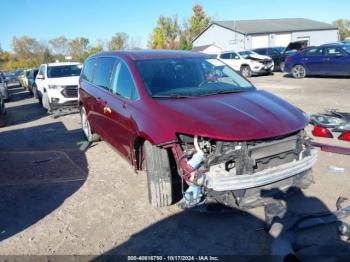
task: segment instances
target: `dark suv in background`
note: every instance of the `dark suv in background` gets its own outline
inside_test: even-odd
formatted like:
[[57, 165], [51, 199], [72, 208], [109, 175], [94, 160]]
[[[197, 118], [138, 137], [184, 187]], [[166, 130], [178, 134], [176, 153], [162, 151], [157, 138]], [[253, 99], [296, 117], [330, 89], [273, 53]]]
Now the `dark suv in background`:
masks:
[[294, 54], [307, 47], [308, 45], [308, 41], [306, 40], [302, 40], [300, 41], [290, 42], [287, 47], [273, 47], [259, 48], [252, 50], [259, 54], [268, 56], [272, 58], [275, 66], [274, 69], [276, 71], [278, 70], [284, 72], [285, 62], [285, 58], [290, 55]]

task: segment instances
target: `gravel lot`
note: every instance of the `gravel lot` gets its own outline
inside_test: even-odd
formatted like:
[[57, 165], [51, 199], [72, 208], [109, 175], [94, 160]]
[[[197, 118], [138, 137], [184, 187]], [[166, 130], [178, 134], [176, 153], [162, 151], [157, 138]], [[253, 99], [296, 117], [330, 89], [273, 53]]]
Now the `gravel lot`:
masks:
[[[8, 126], [0, 130], [0, 255], [34, 254], [48, 255], [59, 254], [79, 254], [96, 256], [102, 254], [144, 254], [180, 255], [184, 254], [205, 255], [247, 254], [252, 255], [269, 254], [272, 239], [263, 231], [255, 231], [263, 225], [264, 212], [262, 208], [246, 211], [233, 210], [225, 213], [203, 213], [184, 211], [175, 205], [167, 208], [157, 209], [151, 207], [147, 201], [147, 189], [145, 176], [135, 174], [129, 164], [103, 141], [86, 148], [78, 114], [74, 114], [56, 118], [47, 115], [30, 95], [21, 88], [11, 88], [12, 100], [7, 104], [8, 114]], [[270, 76], [252, 77], [251, 81], [259, 88], [268, 90], [286, 99], [308, 113], [322, 112], [326, 108], [336, 108], [342, 111], [350, 112], [350, 78], [316, 78], [294, 79], [284, 76], [281, 72]], [[287, 200], [287, 217], [296, 218], [297, 214], [331, 210], [335, 210], [335, 202], [340, 195], [350, 198], [350, 157], [320, 152], [318, 161], [314, 169], [314, 184], [302, 193], [297, 194]], [[346, 244], [338, 239], [335, 226], [324, 226], [297, 235], [296, 239], [306, 245], [318, 244], [309, 247], [317, 252], [330, 252], [332, 245]], [[336, 174], [329, 171], [329, 166], [344, 167], [346, 172]]]

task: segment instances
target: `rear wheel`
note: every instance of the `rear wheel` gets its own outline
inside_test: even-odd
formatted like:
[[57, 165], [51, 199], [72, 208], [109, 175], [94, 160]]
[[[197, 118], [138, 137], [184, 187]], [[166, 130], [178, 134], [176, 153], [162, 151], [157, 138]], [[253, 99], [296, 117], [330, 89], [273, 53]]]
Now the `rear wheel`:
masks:
[[32, 87], [32, 91], [34, 98], [38, 99], [39, 98], [38, 93], [37, 87], [35, 85]]
[[85, 136], [89, 143], [90, 142], [95, 142], [100, 140], [100, 138], [98, 134], [92, 132], [89, 122], [87, 118], [86, 112], [83, 106], [82, 108], [81, 106], [80, 111], [81, 120], [82, 128], [83, 132]]
[[251, 77], [251, 70], [249, 66], [242, 66], [240, 69], [241, 74], [245, 77], [247, 78]]
[[306, 76], [306, 72], [305, 68], [301, 65], [295, 65], [292, 69], [292, 74], [294, 78], [304, 78]]
[[172, 176], [169, 157], [166, 149], [160, 148], [151, 144], [150, 142], [146, 141], [144, 144], [145, 155], [146, 161], [146, 166], [148, 186], [148, 190], [149, 200], [152, 206], [157, 207], [161, 207], [168, 206], [172, 204]]

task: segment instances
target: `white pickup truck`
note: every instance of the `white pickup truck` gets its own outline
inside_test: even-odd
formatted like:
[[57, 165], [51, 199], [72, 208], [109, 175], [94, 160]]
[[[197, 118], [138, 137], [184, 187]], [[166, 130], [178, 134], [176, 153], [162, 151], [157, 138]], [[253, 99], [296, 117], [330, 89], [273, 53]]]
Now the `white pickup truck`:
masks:
[[268, 56], [260, 55], [250, 50], [242, 50], [240, 51], [229, 51], [218, 54], [217, 58], [225, 63], [237, 71], [240, 71], [244, 77], [249, 77], [252, 75], [269, 74], [273, 71], [274, 63], [272, 59]]

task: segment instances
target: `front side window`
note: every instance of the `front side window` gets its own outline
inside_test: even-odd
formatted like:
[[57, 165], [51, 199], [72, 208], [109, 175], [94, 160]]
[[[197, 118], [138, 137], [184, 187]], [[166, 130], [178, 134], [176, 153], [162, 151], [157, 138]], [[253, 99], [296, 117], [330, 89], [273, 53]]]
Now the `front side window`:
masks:
[[339, 48], [333, 47], [327, 47], [329, 48], [325, 48], [325, 55], [328, 56], [342, 56], [343, 54], [343, 53]]
[[121, 61], [117, 65], [115, 71], [115, 75], [112, 83], [112, 87], [111, 88], [113, 93], [121, 96], [128, 99], [133, 99], [138, 97], [132, 94], [136, 93], [136, 88], [131, 74], [125, 63]]
[[82, 66], [80, 65], [64, 65], [60, 66], [48, 66], [47, 73], [48, 78], [59, 78], [64, 77], [79, 76], [81, 72]]
[[85, 62], [83, 67], [82, 78], [86, 80], [91, 82], [96, 62], [96, 58], [91, 58]]
[[98, 86], [105, 89], [108, 89], [111, 81], [111, 78], [114, 66], [116, 59], [111, 57], [101, 57], [97, 59], [97, 64], [95, 70], [93, 79], [93, 83]]
[[193, 97], [198, 96], [213, 95], [221, 93], [230, 93], [246, 91], [254, 89], [253, 85], [242, 77], [231, 68], [219, 60], [215, 59], [197, 58], [179, 58], [177, 59], [167, 59], [141, 60], [135, 62], [137, 69], [142, 79], [145, 88], [149, 95], [155, 98], [170, 98]]
[[349, 56], [350, 54], [350, 45], [345, 45], [341, 47], [343, 51], [345, 51]]

